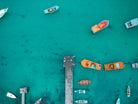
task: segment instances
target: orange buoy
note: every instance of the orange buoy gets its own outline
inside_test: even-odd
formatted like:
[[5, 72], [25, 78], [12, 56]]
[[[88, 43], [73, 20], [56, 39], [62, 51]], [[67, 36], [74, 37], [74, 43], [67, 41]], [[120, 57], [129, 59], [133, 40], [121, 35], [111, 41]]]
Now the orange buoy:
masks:
[[78, 82], [78, 84], [83, 85], [87, 85], [91, 84], [91, 80], [82, 80]]

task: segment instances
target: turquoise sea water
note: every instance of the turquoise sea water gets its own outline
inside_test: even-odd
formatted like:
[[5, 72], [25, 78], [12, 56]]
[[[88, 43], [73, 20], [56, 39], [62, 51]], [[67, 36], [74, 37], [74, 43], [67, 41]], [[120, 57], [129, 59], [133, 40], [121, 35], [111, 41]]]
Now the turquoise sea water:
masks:
[[[42, 96], [43, 100], [41, 104], [64, 104], [65, 96], [65, 71], [63, 68], [63, 57], [67, 55], [75, 55], [75, 66], [73, 70], [74, 76], [73, 74], [74, 79], [73, 84], [74, 89], [78, 89], [80, 88], [90, 90], [84, 95], [80, 95], [74, 94], [74, 100], [81, 99], [87, 99], [90, 104], [114, 104], [119, 96], [121, 100], [121, 104], [138, 104], [138, 69], [131, 69], [131, 63], [138, 61], [138, 26], [131, 29], [125, 29], [124, 23], [134, 18], [138, 18], [138, 0], [97, 0], [99, 1], [90, 0], [46, 0], [0, 0], [0, 9], [9, 8], [8, 12], [0, 21], [0, 104], [20, 104], [21, 100], [21, 96], [19, 92], [19, 88], [24, 86], [29, 87], [29, 91], [27, 94], [27, 104], [32, 104]], [[126, 63], [124, 70], [106, 71], [102, 68], [102, 71], [98, 71], [81, 67], [80, 63], [82, 59], [86, 59], [103, 64], [121, 61]], [[102, 21], [103, 20], [110, 20], [110, 26], [104, 30], [93, 35], [90, 29], [92, 26]], [[60, 5], [60, 10], [54, 14], [44, 15], [43, 10], [55, 5]], [[84, 86], [78, 85], [77, 82], [84, 79], [88, 79], [92, 81], [92, 85]], [[5, 96], [8, 91], [13, 93], [18, 96], [18, 99], [10, 99]], [[131, 97], [127, 99], [126, 92], [127, 85], [130, 85], [131, 89]]]

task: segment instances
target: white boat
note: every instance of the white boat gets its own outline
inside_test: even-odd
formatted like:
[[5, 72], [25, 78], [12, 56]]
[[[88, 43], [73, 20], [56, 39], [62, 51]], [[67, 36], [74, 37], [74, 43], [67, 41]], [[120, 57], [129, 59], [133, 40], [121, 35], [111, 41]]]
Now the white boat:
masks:
[[87, 92], [84, 90], [74, 90], [75, 93], [81, 94], [85, 94]]
[[128, 86], [127, 91], [127, 97], [130, 97], [130, 92], [131, 94], [130, 90], [130, 86]]
[[15, 95], [9, 92], [7, 92], [6, 96], [10, 98], [14, 98], [13, 99], [17, 98]]
[[44, 10], [44, 13], [47, 14], [56, 12], [59, 8], [59, 6], [54, 6], [50, 8]]
[[125, 23], [126, 28], [130, 28], [138, 25], [138, 18], [134, 18], [136, 19], [133, 19]]
[[138, 63], [133, 63], [132, 66], [132, 68], [138, 68]]
[[116, 104], [120, 104], [120, 98], [118, 98], [116, 102]]
[[8, 10], [8, 8], [0, 10], [0, 18], [2, 18]]
[[87, 104], [89, 102], [86, 100], [76, 100], [75, 103], [82, 104]]
[[39, 99], [34, 103], [36, 104], [40, 104], [40, 103], [42, 99], [41, 97], [40, 99]]

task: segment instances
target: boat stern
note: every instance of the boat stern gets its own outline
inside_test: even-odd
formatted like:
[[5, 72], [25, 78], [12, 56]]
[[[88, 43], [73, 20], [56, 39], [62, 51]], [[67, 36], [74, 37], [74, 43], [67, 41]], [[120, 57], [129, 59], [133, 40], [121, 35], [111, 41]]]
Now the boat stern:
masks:
[[126, 28], [132, 28], [130, 27], [129, 27], [128, 23], [130, 22], [126, 22], [125, 25]]
[[100, 30], [96, 24], [95, 26], [91, 27], [91, 31], [94, 33], [98, 32]]

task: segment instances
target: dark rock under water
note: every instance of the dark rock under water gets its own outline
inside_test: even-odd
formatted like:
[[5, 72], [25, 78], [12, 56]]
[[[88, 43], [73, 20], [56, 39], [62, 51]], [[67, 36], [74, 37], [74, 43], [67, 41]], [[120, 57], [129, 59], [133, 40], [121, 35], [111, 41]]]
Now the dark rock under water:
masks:
[[19, 15], [22, 16], [20, 17], [24, 19], [26, 16], [22, 14], [23, 15]]

